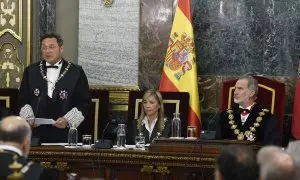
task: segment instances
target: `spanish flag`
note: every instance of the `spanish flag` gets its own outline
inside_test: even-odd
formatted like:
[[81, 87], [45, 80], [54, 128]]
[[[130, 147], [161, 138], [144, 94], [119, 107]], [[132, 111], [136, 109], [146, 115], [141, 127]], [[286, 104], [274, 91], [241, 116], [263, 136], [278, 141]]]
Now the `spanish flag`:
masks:
[[292, 126], [292, 134], [295, 139], [299, 140], [300, 138], [300, 63], [298, 66], [298, 73], [296, 85], [294, 101], [293, 115]]
[[188, 124], [191, 126], [197, 126], [197, 132], [199, 138], [201, 121], [200, 116], [200, 109], [198, 89], [197, 76], [196, 59], [195, 52], [194, 37], [192, 23], [191, 9], [190, 4], [190, 0], [179, 0], [176, 10], [168, 46], [159, 89], [161, 91], [184, 92], [189, 92], [190, 96], [189, 109], [189, 115]]

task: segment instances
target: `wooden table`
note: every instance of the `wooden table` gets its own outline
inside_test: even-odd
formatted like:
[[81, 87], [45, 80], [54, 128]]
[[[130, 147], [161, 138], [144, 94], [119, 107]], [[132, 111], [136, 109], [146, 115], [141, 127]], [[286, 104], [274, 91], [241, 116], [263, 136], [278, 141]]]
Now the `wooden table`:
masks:
[[[172, 140], [160, 139], [146, 150], [126, 149], [127, 150], [109, 149], [84, 149], [80, 148], [76, 149], [65, 148], [62, 146], [52, 146], [32, 147], [29, 158], [35, 161], [41, 162], [45, 167], [58, 169], [60, 179], [66, 179], [66, 173], [71, 172], [75, 172], [81, 177], [101, 177], [105, 179], [116, 179], [120, 180], [125, 179], [205, 179], [213, 179], [215, 160], [222, 146], [237, 142], [229, 141], [176, 140]], [[249, 145], [257, 149], [257, 146], [250, 144]]]

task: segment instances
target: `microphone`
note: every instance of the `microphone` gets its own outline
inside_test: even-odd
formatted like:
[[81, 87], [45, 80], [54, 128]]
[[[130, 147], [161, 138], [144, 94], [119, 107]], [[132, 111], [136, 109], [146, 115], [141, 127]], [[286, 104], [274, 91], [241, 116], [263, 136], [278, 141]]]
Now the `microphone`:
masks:
[[207, 130], [202, 130], [200, 135], [200, 139], [203, 139], [212, 140], [216, 139], [216, 131], [214, 130], [210, 130], [210, 126], [213, 122], [215, 125], [215, 120], [216, 122], [215, 118], [218, 113], [217, 111], [213, 116], [209, 118], [209, 122], [208, 125]]
[[97, 149], [110, 149], [114, 146], [112, 146], [112, 141], [110, 140], [106, 140], [104, 139], [105, 135], [105, 132], [110, 124], [110, 121], [108, 121], [105, 126], [102, 132], [102, 135], [101, 139], [97, 140], [96, 141], [94, 145], [94, 148]]
[[[38, 100], [37, 105], [35, 110], [34, 117], [38, 116], [37, 115], [37, 114], [39, 107], [41, 97], [41, 93], [38, 98]], [[33, 123], [34, 126], [35, 122], [36, 118], [34, 118]]]
[[[33, 121], [33, 126], [35, 123], [36, 118], [35, 118], [37, 115], [40, 103], [41, 97], [41, 93], [39, 93], [35, 95], [38, 96], [38, 100], [37, 104], [35, 108], [34, 118]], [[41, 142], [39, 137], [33, 137], [32, 135], [31, 142], [31, 147], [36, 147], [41, 145]]]
[[101, 140], [103, 140], [105, 136], [105, 132], [110, 124], [110, 121], [108, 121], [105, 126], [102, 132], [102, 136]]

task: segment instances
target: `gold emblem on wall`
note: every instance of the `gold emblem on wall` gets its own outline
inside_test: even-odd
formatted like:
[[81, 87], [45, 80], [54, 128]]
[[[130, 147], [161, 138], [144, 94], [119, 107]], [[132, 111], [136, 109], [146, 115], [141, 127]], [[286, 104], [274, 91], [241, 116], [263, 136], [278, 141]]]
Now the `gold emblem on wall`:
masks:
[[5, 43], [1, 45], [0, 50], [0, 88], [19, 88], [20, 83], [23, 75], [24, 67], [23, 63], [19, 60], [18, 56], [18, 52], [14, 46], [10, 43]]
[[9, 33], [21, 42], [22, 42], [22, 0], [1, 0], [0, 3], [0, 15], [1, 13], [0, 20], [0, 37], [4, 35], [3, 34], [7, 32]]
[[107, 7], [111, 7], [114, 1], [115, 0], [103, 0], [104, 6]]

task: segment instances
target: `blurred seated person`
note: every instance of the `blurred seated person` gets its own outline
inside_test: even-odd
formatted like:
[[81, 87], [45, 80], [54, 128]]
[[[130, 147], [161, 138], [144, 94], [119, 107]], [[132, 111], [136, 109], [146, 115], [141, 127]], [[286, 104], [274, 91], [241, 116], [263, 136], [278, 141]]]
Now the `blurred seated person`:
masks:
[[41, 176], [43, 171], [43, 169], [41, 165], [28, 160], [27, 158], [28, 156], [31, 143], [31, 128], [29, 124], [25, 120], [20, 117], [16, 116], [9, 116], [0, 121], [0, 179], [8, 179], [8, 176], [12, 174], [12, 169], [8, 166], [15, 162], [19, 163], [21, 166], [20, 172], [22, 177], [26, 180], [27, 179], [33, 180], [38, 179], [51, 179], [51, 177], [47, 175], [44, 177]]
[[133, 134], [133, 140], [138, 134], [142, 133], [145, 138], [145, 144], [152, 143], [153, 139], [159, 136], [166, 137], [170, 137], [171, 133], [171, 120], [166, 120], [168, 119], [164, 117], [164, 106], [162, 96], [160, 92], [156, 90], [149, 90], [144, 93], [142, 101], [142, 107], [140, 116], [137, 120], [133, 120], [132, 124]]
[[295, 161], [291, 154], [285, 151], [283, 151], [281, 147], [268, 145], [270, 146], [265, 146], [260, 149], [257, 154], [257, 161], [259, 165], [260, 169], [260, 180], [296, 180], [296, 166]]
[[258, 180], [259, 176], [259, 169], [254, 152], [250, 147], [238, 145], [227, 145], [229, 146], [224, 146], [221, 151], [216, 160], [215, 175], [215, 180]]
[[9, 116], [14, 115], [12, 111], [9, 109], [5, 107], [1, 107], [0, 105], [0, 120], [1, 120], [6, 117]]
[[244, 76], [237, 80], [235, 85], [234, 96], [234, 102], [238, 105], [232, 109], [228, 109], [220, 113], [219, 119], [217, 127], [217, 138], [223, 139], [240, 140], [245, 140], [257, 142], [261, 143], [265, 145], [270, 144], [280, 145], [281, 143], [279, 122], [275, 117], [269, 110], [260, 108], [255, 102], [257, 97], [258, 89], [258, 83], [256, 79], [251, 76]]
[[298, 141], [293, 141], [289, 142], [288, 146], [286, 150], [290, 155], [294, 158], [296, 166], [296, 179], [300, 180], [300, 140], [296, 140]]

